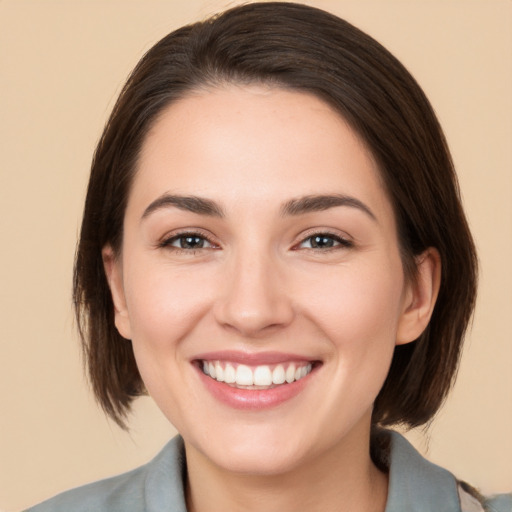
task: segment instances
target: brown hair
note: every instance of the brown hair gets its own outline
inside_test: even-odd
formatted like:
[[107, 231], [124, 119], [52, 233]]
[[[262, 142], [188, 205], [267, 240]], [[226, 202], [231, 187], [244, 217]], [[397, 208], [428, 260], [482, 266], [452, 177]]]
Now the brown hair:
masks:
[[139, 154], [148, 131], [164, 108], [195, 89], [227, 83], [263, 83], [311, 93], [327, 102], [345, 118], [363, 139], [377, 161], [395, 212], [405, 274], [412, 279], [415, 274], [415, 256], [434, 246], [440, 253], [443, 271], [439, 295], [429, 327], [415, 342], [396, 347], [389, 373], [374, 406], [373, 425], [403, 424], [415, 427], [429, 421], [439, 408], [449, 389], [457, 368], [462, 342], [475, 303], [477, 266], [474, 246], [461, 205], [457, 181], [445, 139], [431, 106], [417, 83], [396, 58], [372, 38], [338, 17], [312, 7], [290, 3], [271, 2], [250, 4], [234, 8], [208, 20], [178, 29], [154, 45], [137, 65], [120, 94], [94, 155], [75, 267], [74, 298], [79, 329], [92, 387], [101, 406], [123, 428], [133, 398], [145, 392], [136, 364], [131, 343], [120, 336], [115, 327], [113, 306], [100, 252], [107, 243], [119, 254], [123, 233], [123, 217]]

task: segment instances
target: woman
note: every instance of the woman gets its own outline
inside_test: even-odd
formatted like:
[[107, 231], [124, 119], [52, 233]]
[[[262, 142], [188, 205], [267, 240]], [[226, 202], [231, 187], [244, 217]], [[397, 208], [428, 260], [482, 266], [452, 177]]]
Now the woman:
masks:
[[427, 99], [407, 71], [379, 44], [344, 21], [319, 10], [295, 4], [267, 3], [237, 7], [215, 18], [175, 31], [153, 47], [134, 70], [119, 98], [94, 156], [75, 271], [75, 302], [93, 389], [104, 410], [123, 427], [132, 398], [148, 392], [180, 433], [153, 462], [133, 472], [66, 493], [31, 510], [236, 510], [240, 509], [375, 510], [482, 510], [484, 505], [510, 510], [510, 500], [504, 496], [489, 502], [447, 472], [426, 462], [399, 436], [382, 428], [396, 424], [420, 426], [432, 419], [448, 391], [456, 369], [462, 340], [475, 303], [477, 257], [460, 203], [455, 175], [445, 140]]

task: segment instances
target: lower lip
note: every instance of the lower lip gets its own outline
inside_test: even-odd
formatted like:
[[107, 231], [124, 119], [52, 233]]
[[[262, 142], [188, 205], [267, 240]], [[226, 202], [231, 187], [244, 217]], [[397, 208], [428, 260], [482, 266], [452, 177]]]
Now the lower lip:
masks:
[[200, 368], [196, 368], [203, 383], [214, 397], [221, 402], [233, 408], [248, 410], [259, 410], [271, 408], [278, 406], [290, 400], [298, 395], [307, 385], [314, 371], [310, 373], [301, 379], [292, 383], [279, 385], [273, 388], [256, 390], [244, 389], [233, 387], [223, 382], [219, 382], [204, 374]]

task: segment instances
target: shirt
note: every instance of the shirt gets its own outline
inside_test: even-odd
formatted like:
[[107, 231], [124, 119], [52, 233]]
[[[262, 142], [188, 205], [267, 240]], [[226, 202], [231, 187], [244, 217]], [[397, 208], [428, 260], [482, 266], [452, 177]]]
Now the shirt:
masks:
[[[187, 512], [185, 501], [184, 483], [186, 470], [184, 445], [181, 437], [177, 436], [171, 440], [155, 458], [147, 464], [127, 473], [90, 484], [65, 492], [26, 511], [33, 512]], [[388, 431], [390, 438], [388, 499], [385, 512], [481, 512], [485, 510], [480, 503], [462, 488], [450, 472], [424, 459], [405, 438], [396, 432]], [[512, 512], [512, 493], [486, 499], [485, 506], [489, 512]]]

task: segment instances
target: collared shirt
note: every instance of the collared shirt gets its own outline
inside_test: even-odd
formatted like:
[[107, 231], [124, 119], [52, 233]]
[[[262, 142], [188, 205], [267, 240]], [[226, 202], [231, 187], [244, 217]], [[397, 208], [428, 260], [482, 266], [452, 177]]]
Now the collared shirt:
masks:
[[[169, 442], [159, 454], [148, 464], [127, 473], [68, 491], [26, 511], [33, 512], [187, 512], [184, 492], [185, 470], [185, 452], [182, 438], [178, 436]], [[453, 475], [444, 469], [429, 462], [421, 456], [407, 440], [397, 433], [389, 431], [390, 441], [388, 499], [385, 512], [479, 512], [485, 510], [477, 500], [463, 490]], [[512, 512], [512, 494], [505, 494], [486, 500], [485, 507], [489, 512]]]

